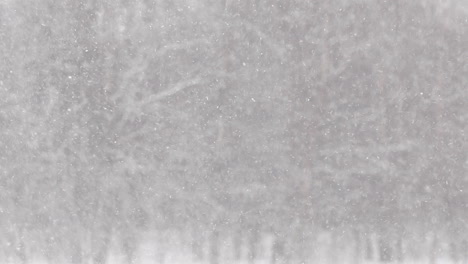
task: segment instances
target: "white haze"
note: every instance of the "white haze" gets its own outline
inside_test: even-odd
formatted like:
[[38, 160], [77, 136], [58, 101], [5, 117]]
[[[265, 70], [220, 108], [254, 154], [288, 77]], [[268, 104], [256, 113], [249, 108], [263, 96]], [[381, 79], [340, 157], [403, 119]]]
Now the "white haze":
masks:
[[468, 0], [326, 0], [0, 0], [0, 263], [11, 264], [165, 264], [265, 264], [468, 263]]

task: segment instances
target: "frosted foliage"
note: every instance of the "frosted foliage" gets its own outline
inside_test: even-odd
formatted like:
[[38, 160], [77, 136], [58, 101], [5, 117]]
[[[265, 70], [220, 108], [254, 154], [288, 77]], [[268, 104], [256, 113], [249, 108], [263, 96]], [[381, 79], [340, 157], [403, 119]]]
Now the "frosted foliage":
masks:
[[408, 263], [468, 263], [468, 0], [337, 0], [321, 1], [299, 0], [162, 0], [4, 0], [0, 2], [0, 263], [11, 264], [294, 264], [317, 263], [331, 264]]

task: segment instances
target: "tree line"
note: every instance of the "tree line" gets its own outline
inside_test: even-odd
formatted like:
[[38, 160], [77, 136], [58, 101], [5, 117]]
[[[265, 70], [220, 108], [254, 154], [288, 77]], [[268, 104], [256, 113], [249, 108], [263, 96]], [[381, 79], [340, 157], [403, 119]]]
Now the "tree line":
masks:
[[320, 235], [329, 234], [329, 263], [339, 263], [339, 247], [349, 250], [353, 264], [367, 260], [396, 261], [425, 258], [433, 264], [442, 256], [457, 261], [467, 261], [467, 157], [468, 69], [466, 64], [468, 41], [466, 13], [452, 1], [357, 1], [253, 0], [239, 1], [151, 0], [105, 1], [9, 0], [0, 4], [0, 99], [0, 244], [0, 257], [24, 264], [41, 255], [52, 263], [107, 263], [111, 247], [116, 244], [130, 264], [135, 262], [142, 235], [152, 230], [160, 235], [156, 245], [160, 262], [164, 262], [164, 231], [181, 237], [195, 260], [218, 264], [225, 254], [220, 241], [231, 240], [230, 257], [237, 260], [248, 258], [252, 263], [261, 256], [261, 249], [268, 236], [271, 263], [306, 263], [313, 260]]

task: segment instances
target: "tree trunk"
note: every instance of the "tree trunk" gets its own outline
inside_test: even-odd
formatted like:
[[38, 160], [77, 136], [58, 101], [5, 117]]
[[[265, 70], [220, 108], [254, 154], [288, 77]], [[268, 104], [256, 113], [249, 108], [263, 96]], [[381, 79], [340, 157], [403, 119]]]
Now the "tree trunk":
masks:
[[398, 236], [395, 247], [395, 257], [397, 262], [399, 263], [403, 263], [404, 259], [403, 244], [403, 240], [401, 236]]
[[158, 231], [157, 238], [156, 260], [158, 264], [164, 264], [165, 262], [166, 252], [165, 243], [166, 243], [165, 239], [164, 234], [162, 231]]
[[135, 260], [135, 255], [137, 248], [136, 244], [136, 239], [134, 234], [125, 234], [124, 240], [122, 245], [126, 260], [126, 263], [131, 264], [133, 264]]
[[355, 229], [353, 232], [354, 242], [354, 258], [353, 263], [355, 264], [359, 264], [361, 263], [362, 255], [362, 242], [361, 235], [359, 230]]
[[296, 240], [296, 244], [297, 248], [296, 253], [296, 258], [298, 262], [299, 263], [303, 264], [307, 263], [307, 261], [309, 257], [309, 253], [307, 248], [308, 244], [308, 240], [306, 236], [305, 235], [305, 229], [303, 225], [299, 225], [297, 232], [295, 236]]
[[367, 235], [365, 239], [366, 245], [366, 260], [369, 261], [373, 261], [374, 259], [374, 249], [372, 239]]
[[210, 248], [209, 263], [212, 264], [219, 264], [219, 231], [215, 229], [211, 234], [210, 243]]
[[55, 258], [56, 252], [56, 245], [54, 245], [54, 239], [51, 237], [47, 237], [44, 242], [45, 246], [44, 256], [48, 263], [55, 263], [54, 256]]
[[26, 264], [28, 262], [28, 258], [24, 241], [24, 235], [23, 228], [19, 227], [18, 228], [15, 234], [13, 234], [10, 238], [11, 244], [9, 245], [12, 245], [11, 249], [13, 250], [16, 257], [18, 263], [22, 264]]
[[236, 231], [233, 238], [233, 257], [235, 261], [240, 261], [242, 253], [242, 234], [240, 229]]
[[284, 262], [285, 244], [283, 239], [277, 236], [274, 239], [272, 246], [271, 253], [271, 264], [283, 264]]
[[79, 239], [75, 239], [73, 242], [71, 250], [71, 263], [74, 264], [82, 264], [83, 262], [83, 254], [82, 249], [81, 242]]
[[463, 264], [467, 264], [468, 262], [468, 241], [464, 240], [461, 243], [461, 263]]
[[12, 262], [12, 259], [14, 251], [14, 240], [12, 236], [10, 234], [6, 233], [4, 234], [5, 238], [4, 257], [5, 263], [9, 263]]
[[393, 259], [393, 254], [392, 249], [388, 240], [388, 238], [386, 238], [380, 237], [379, 240], [378, 244], [380, 260], [382, 262], [391, 262]]
[[429, 264], [436, 264], [437, 256], [438, 243], [438, 239], [436, 235], [435, 234], [431, 242], [429, 256]]
[[93, 243], [93, 250], [94, 252], [92, 257], [93, 259], [93, 263], [96, 264], [103, 264], [107, 263], [107, 262], [111, 232], [110, 230], [103, 230], [102, 233], [97, 232], [97, 234], [94, 234]]
[[23, 239], [24, 238], [20, 238], [20, 240], [16, 249], [17, 256], [19, 260], [19, 263], [24, 264], [26, 264], [28, 261], [25, 246]]
[[336, 264], [338, 260], [337, 255], [337, 244], [338, 246], [337, 236], [335, 232], [333, 230], [331, 233], [331, 240], [329, 248], [328, 256], [329, 262], [331, 264]]
[[459, 257], [457, 244], [455, 242], [451, 242], [450, 245], [450, 258], [452, 259], [453, 263], [458, 263], [459, 261]]
[[257, 250], [259, 239], [259, 233], [257, 229], [255, 228], [250, 232], [248, 251], [248, 260], [250, 264], [253, 264], [257, 258]]
[[202, 236], [195, 226], [193, 227], [192, 228], [192, 238], [191, 247], [193, 259], [195, 261], [199, 261], [203, 260], [203, 240]]

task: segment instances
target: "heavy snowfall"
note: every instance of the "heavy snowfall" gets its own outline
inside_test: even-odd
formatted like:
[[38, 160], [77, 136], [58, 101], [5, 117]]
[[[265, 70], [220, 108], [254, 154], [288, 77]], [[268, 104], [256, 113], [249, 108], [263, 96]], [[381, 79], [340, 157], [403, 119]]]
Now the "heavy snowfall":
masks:
[[29, 0], [0, 0], [0, 263], [13, 264], [368, 264], [373, 263], [468, 264], [468, 1], [464, 0]]

